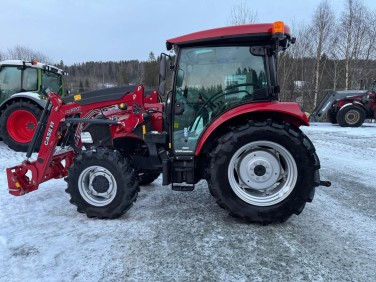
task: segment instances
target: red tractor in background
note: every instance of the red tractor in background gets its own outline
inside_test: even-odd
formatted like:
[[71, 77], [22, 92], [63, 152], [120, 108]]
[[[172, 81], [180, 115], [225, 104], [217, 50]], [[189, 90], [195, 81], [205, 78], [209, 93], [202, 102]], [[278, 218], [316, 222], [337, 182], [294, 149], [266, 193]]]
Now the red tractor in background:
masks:
[[364, 90], [351, 90], [333, 91], [331, 90], [327, 91], [323, 98], [314, 110], [310, 116], [311, 121], [318, 121], [327, 115], [329, 120], [333, 124], [338, 124], [343, 127], [358, 127], [362, 125], [366, 119], [376, 119], [376, 81], [374, 81], [368, 91]]
[[[143, 86], [122, 86], [88, 92], [81, 95], [62, 98], [53, 93], [48, 93], [48, 100], [23, 164], [7, 169], [9, 192], [16, 197], [36, 190], [41, 183], [53, 178], [65, 178], [72, 203], [77, 206], [77, 210], [90, 217], [103, 218], [117, 218], [130, 208], [138, 195], [140, 185], [146, 185], [152, 182], [162, 173], [162, 185], [170, 185], [174, 191], [192, 191], [199, 180], [207, 180], [210, 192], [220, 207], [226, 209], [231, 215], [262, 224], [285, 221], [293, 214], [299, 214], [307, 203], [313, 200], [316, 185], [330, 186], [330, 182], [320, 181], [319, 171], [320, 163], [312, 143], [298, 127], [309, 124], [307, 118], [296, 103], [278, 102], [279, 89], [277, 75], [278, 52], [287, 48], [296, 39], [291, 37], [290, 29], [281, 22], [271, 24], [257, 24], [225, 27], [198, 32], [167, 40], [167, 49], [175, 51], [176, 59], [169, 64], [173, 74], [173, 87], [167, 94], [166, 103], [162, 102], [159, 95], [164, 95], [168, 54], [164, 54], [161, 59], [160, 84], [158, 91], [145, 92]], [[41, 146], [36, 160], [30, 160], [34, 144], [41, 139]]]

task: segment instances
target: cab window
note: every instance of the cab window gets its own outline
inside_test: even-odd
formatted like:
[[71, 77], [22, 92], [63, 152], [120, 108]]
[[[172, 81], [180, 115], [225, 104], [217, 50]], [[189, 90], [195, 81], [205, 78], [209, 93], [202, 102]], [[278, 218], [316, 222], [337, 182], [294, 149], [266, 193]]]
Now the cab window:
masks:
[[176, 90], [173, 129], [176, 152], [189, 153], [193, 152], [200, 135], [208, 125], [219, 116], [230, 109], [243, 104], [258, 100], [268, 100], [268, 94], [269, 84], [266, 74], [267, 72], [265, 56], [256, 56], [251, 53], [249, 46], [227, 46], [223, 47], [210, 47], [188, 48], [183, 49], [180, 53], [178, 65], [178, 74], [175, 82]]
[[0, 85], [1, 91], [2, 93], [10, 95], [21, 91], [21, 69], [20, 69], [15, 66], [5, 66], [1, 68], [0, 75]]
[[22, 91], [34, 91], [38, 90], [38, 79], [37, 74], [38, 76], [37, 69], [31, 68], [26, 68], [23, 72], [22, 87]]

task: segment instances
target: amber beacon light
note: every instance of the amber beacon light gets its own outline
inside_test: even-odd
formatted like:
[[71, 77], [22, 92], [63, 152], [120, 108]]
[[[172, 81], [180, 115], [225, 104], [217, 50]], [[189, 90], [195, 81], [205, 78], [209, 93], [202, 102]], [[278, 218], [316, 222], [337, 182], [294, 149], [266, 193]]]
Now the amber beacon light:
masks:
[[284, 35], [284, 22], [280, 21], [276, 21], [278, 22], [274, 22], [272, 26], [272, 33], [273, 37], [283, 37]]

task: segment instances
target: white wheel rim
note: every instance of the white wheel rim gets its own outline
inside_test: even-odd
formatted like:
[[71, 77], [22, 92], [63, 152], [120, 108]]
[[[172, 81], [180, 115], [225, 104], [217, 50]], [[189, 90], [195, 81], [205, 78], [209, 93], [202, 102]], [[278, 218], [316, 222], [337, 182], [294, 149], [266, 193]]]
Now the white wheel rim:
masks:
[[297, 174], [298, 172], [296, 163], [290, 152], [282, 146], [276, 143], [268, 141], [256, 141], [245, 145], [236, 151], [230, 161], [228, 169], [228, 177], [230, 186], [236, 195], [246, 203], [257, 206], [270, 206], [279, 203], [288, 197], [294, 189], [297, 181]]
[[[81, 172], [78, 181], [78, 188], [81, 195], [86, 202], [94, 206], [101, 207], [107, 205], [112, 202], [116, 195], [117, 191], [117, 185], [116, 181], [114, 177], [110, 171], [103, 167], [97, 166], [90, 166]], [[101, 178], [101, 182], [106, 185], [99, 186], [95, 183], [99, 181], [97, 180]]]

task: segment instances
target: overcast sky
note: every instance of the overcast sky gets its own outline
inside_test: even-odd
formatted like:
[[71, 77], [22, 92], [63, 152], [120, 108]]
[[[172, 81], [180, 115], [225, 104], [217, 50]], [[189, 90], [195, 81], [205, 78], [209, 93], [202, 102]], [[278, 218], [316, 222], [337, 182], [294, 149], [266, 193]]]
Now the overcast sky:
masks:
[[[137, 0], [4, 0], [0, 0], [0, 51], [4, 51], [17, 45], [29, 47], [34, 50], [41, 52], [56, 62], [63, 60], [65, 64], [70, 64], [87, 61], [127, 60], [132, 59], [147, 60], [150, 50], [156, 54], [165, 51], [165, 41], [170, 38], [201, 30], [228, 25], [232, 7], [239, 4], [241, 0]], [[254, 11], [258, 14], [258, 22], [272, 22], [281, 20], [290, 25], [294, 22], [309, 22], [312, 18], [313, 12], [320, 2], [319, 0], [283, 0], [279, 1], [265, 0], [242, 0]], [[332, 7], [338, 14], [343, 9], [345, 0], [328, 0]], [[371, 9], [376, 9], [376, 0], [363, 0], [364, 4]]]

